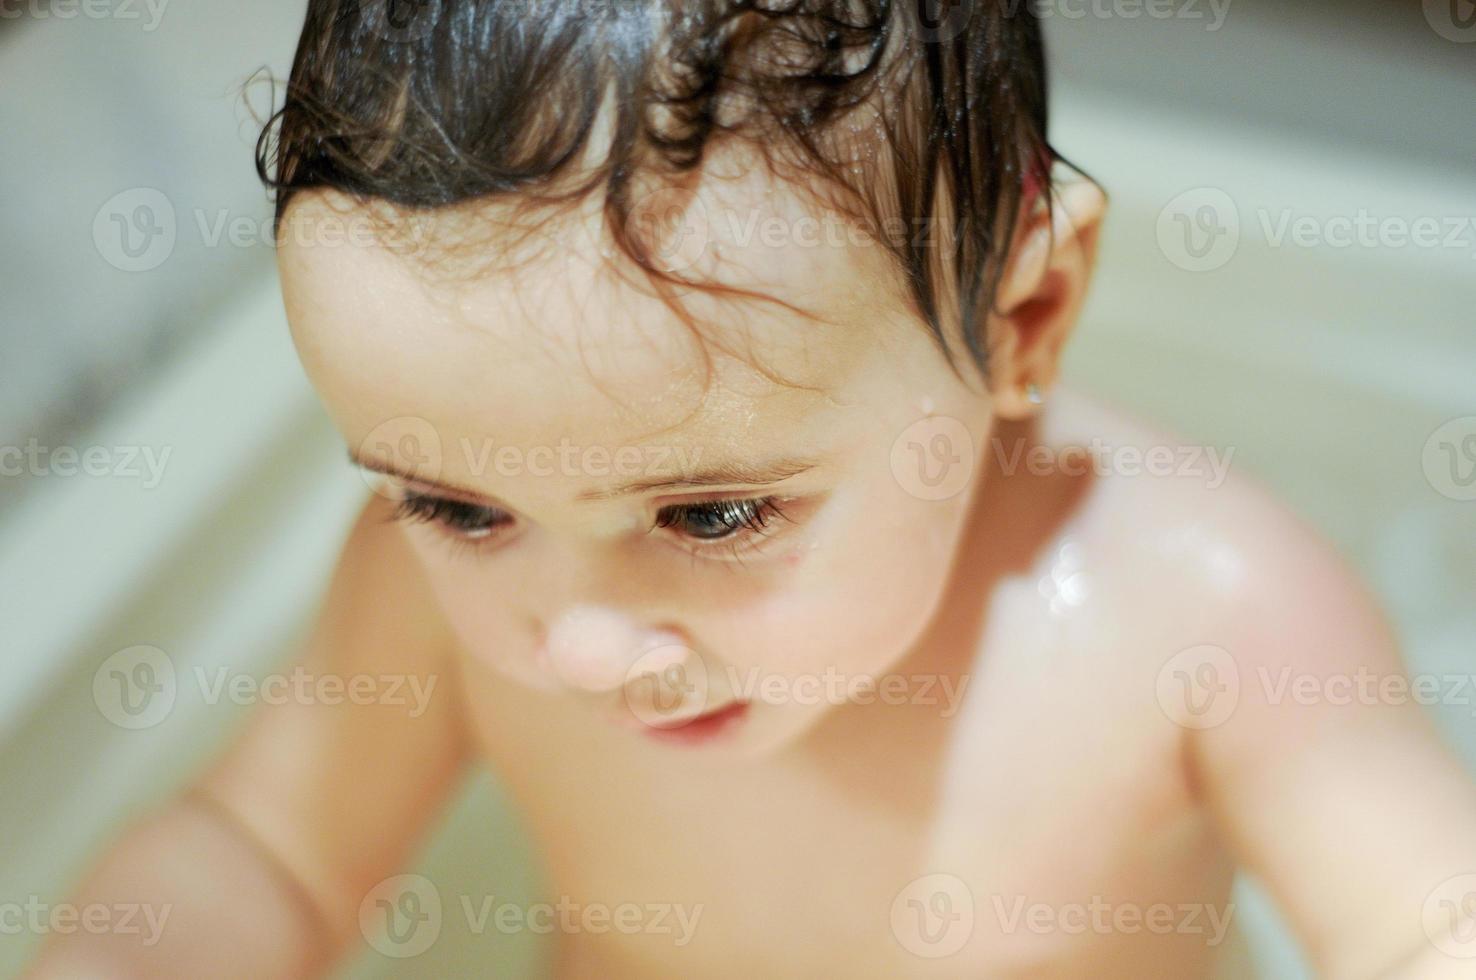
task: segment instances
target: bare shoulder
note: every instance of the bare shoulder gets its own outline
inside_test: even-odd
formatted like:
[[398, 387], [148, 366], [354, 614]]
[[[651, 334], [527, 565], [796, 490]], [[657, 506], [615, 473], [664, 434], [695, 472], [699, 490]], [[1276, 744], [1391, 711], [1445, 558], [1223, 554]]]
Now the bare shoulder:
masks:
[[348, 536], [317, 617], [292, 672], [306, 680], [287, 697], [259, 703], [236, 741], [200, 778], [192, 793], [270, 854], [278, 866], [288, 870], [328, 927], [342, 938], [352, 936], [357, 905], [375, 884], [402, 866], [457, 781], [467, 757], [458, 673], [447, 631], [436, 614], [431, 592], [399, 530], [387, 522], [389, 502], [376, 497], [365, 506]]
[[1136, 700], [1116, 700], [1112, 723], [1175, 749], [1185, 812], [1202, 815], [1237, 863], [1264, 882], [1283, 908], [1320, 976], [1372, 975], [1371, 965], [1408, 964], [1400, 976], [1446, 975], [1447, 964], [1427, 912], [1434, 900], [1458, 890], [1476, 855], [1469, 830], [1476, 807], [1476, 788], [1422, 705], [1438, 701], [1450, 676], [1408, 675], [1394, 635], [1372, 595], [1334, 548], [1245, 473], [1202, 466], [1153, 475], [1138, 468], [1139, 453], [1120, 454], [1120, 447], [1165, 447], [1159, 459], [1193, 460], [1190, 442], [1132, 421], [1094, 402], [1068, 395], [1046, 426], [1045, 443], [1060, 448], [1097, 438], [1107, 458], [1063, 533], [1079, 539], [1086, 561], [1095, 563], [1118, 638], [1092, 686], [1109, 677]]
[[[1011, 662], [1010, 671], [995, 671], [1015, 686], [990, 702], [986, 725], [1008, 717], [1011, 702], [1050, 704], [1057, 733], [1093, 745], [1117, 793], [1131, 792], [1155, 827], [1202, 819], [1203, 769], [1194, 762], [1204, 737], [1236, 748], [1218, 755], [1238, 768], [1286, 753], [1287, 739], [1302, 738], [1325, 717], [1315, 712], [1263, 709], [1301, 679], [1352, 676], [1397, 674], [1402, 668], [1396, 645], [1372, 596], [1334, 547], [1251, 476], [1238, 470], [1232, 448], [1209, 446], [1140, 421], [1086, 396], [1058, 391], [1032, 438], [1040, 450], [1033, 465], [1021, 456], [1006, 483], [1015, 515], [1048, 509], [1045, 500], [1069, 500], [994, 596], [995, 611], [1011, 626], [987, 642], [984, 656]], [[1014, 447], [1006, 443], [997, 459], [1003, 469]]]
[[[1138, 420], [1086, 396], [1061, 390], [1031, 436], [1037, 460], [1017, 459], [1018, 477], [1006, 479], [1016, 515], [1046, 508], [1045, 500], [1068, 500], [1028, 556], [1028, 569], [1008, 582], [1012, 611], [1025, 610], [1025, 620], [1057, 650], [1037, 659], [1046, 664], [1068, 657], [1083, 669], [1056, 675], [1055, 699], [1073, 692], [1119, 732], [1157, 750], [1182, 753], [1194, 731], [1245, 732], [1245, 745], [1261, 745], [1278, 728], [1252, 722], [1251, 700], [1284, 699], [1288, 683], [1325, 685], [1345, 677], [1398, 675], [1404, 670], [1395, 641], [1376, 600], [1336, 549], [1236, 463], [1233, 447], [1205, 445]], [[1237, 724], [1216, 727], [1210, 708], [1230, 712], [1239, 704]], [[1295, 725], [1315, 723], [1312, 712], [1283, 712]]]
[[[1315, 625], [1330, 638], [1339, 633], [1385, 633], [1386, 629], [1374, 598], [1335, 547], [1239, 465], [1235, 447], [1204, 444], [1133, 418], [1092, 398], [1066, 391], [1043, 424], [1043, 441], [1059, 454], [1072, 446], [1085, 448], [1091, 461], [1091, 486], [1066, 531], [1100, 559], [1117, 567], [1134, 593], [1160, 600], [1133, 610], [1152, 612], [1154, 628], [1181, 639], [1249, 643], [1262, 650], [1289, 650], [1288, 636]], [[1316, 650], [1299, 649], [1297, 657], [1316, 657]]]

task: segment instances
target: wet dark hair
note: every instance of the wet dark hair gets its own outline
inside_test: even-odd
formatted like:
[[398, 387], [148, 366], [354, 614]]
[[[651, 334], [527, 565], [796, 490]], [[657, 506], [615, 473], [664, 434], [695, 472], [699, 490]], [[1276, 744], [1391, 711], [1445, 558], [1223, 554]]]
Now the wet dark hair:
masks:
[[[978, 368], [987, 366], [987, 339], [982, 334], [1020, 213], [1046, 187], [1053, 154], [1047, 140], [1047, 89], [1041, 27], [1029, 4], [1011, 0], [957, 0], [937, 19], [938, 0], [311, 0], [282, 106], [263, 130], [257, 148], [257, 171], [276, 192], [277, 225], [297, 191], [323, 187], [416, 212], [503, 198], [548, 204], [602, 191], [606, 225], [623, 251], [660, 279], [644, 242], [626, 231], [644, 179], [679, 184], [698, 173], [705, 153], [719, 138], [747, 139], [777, 171], [810, 175], [818, 193], [870, 231], [894, 254], [912, 304], [952, 364], [945, 322], [953, 317]], [[595, 168], [580, 164], [603, 106], [613, 123]]]

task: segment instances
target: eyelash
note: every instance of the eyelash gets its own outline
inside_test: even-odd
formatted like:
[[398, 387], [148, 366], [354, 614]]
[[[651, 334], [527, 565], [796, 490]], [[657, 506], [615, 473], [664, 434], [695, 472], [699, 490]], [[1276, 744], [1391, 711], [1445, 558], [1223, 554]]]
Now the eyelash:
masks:
[[[655, 528], [671, 528], [694, 517], [716, 524], [723, 533], [713, 537], [682, 535], [694, 551], [724, 550], [739, 558], [745, 549], [752, 549], [773, 533], [770, 526], [775, 517], [789, 520], [776, 497], [730, 498], [671, 505], [661, 509], [654, 523]], [[498, 527], [510, 521], [509, 515], [496, 508], [407, 491], [397, 503], [392, 519], [413, 523], [434, 524], [456, 544], [480, 548], [496, 540]]]
[[508, 515], [494, 508], [470, 504], [445, 498], [407, 492], [397, 503], [393, 518], [406, 522], [433, 524], [459, 538], [470, 541], [480, 541], [493, 535], [498, 517], [506, 519]]

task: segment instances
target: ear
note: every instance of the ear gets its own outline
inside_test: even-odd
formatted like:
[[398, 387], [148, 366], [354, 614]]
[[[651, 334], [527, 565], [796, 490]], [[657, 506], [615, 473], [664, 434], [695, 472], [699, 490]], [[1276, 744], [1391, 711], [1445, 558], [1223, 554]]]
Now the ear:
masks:
[[1099, 232], [1106, 208], [1105, 194], [1093, 181], [1073, 172], [1069, 181], [1055, 186], [1049, 213], [1042, 202], [1022, 222], [1015, 235], [1015, 245], [998, 287], [990, 330], [989, 380], [996, 414], [1007, 419], [1023, 419], [1034, 413], [1040, 405], [1028, 396], [1033, 384], [1042, 399], [1056, 379], [1061, 353], [1080, 311], [1095, 263]]

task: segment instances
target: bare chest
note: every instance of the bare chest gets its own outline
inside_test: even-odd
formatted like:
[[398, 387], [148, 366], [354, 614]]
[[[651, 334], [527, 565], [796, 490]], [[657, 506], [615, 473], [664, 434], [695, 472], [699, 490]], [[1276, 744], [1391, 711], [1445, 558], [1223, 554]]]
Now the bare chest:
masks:
[[1001, 678], [954, 719], [872, 714], [847, 706], [810, 736], [815, 750], [760, 764], [704, 763], [700, 754], [642, 745], [636, 733], [604, 730], [578, 715], [510, 703], [478, 723], [483, 748], [520, 808], [545, 864], [548, 893], [574, 907], [595, 911], [559, 933], [559, 976], [986, 976], [1139, 977], [1147, 963], [1176, 977], [1204, 976], [1234, 917], [1227, 898], [1230, 870], [1196, 811], [1183, 800], [1159, 747], [1126, 744], [1097, 728], [1101, 720], [1057, 687], [1054, 711], [1030, 714]]

